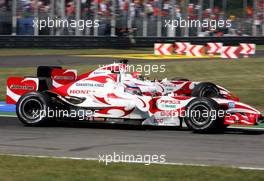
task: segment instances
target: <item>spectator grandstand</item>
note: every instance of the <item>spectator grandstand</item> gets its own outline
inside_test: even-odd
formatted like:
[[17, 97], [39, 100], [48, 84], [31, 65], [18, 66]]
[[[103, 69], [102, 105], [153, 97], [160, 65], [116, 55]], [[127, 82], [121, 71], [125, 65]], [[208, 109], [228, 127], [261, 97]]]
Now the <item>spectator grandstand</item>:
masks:
[[[104, 36], [125, 36], [129, 35], [138, 36], [158, 36], [156, 37], [167, 36], [171, 37], [178, 36], [242, 36], [264, 36], [264, 0], [238, 0], [242, 2], [229, 8], [229, 4], [234, 2], [231, 0], [223, 0], [219, 1], [211, 0], [0, 0], [0, 35], [69, 35]], [[64, 19], [73, 19], [92, 20], [96, 19], [100, 20], [100, 26], [97, 28], [87, 28], [82, 31], [77, 30], [73, 28], [46, 28], [40, 31], [33, 28], [33, 18], [44, 19], [49, 17], [53, 19], [59, 18]], [[232, 27], [228, 28], [219, 28], [215, 29], [198, 27], [190, 27], [182, 28], [178, 27], [172, 30], [172, 29], [165, 27], [165, 19], [179, 19], [181, 18], [192, 20], [226, 20], [228, 19], [232, 21]]]

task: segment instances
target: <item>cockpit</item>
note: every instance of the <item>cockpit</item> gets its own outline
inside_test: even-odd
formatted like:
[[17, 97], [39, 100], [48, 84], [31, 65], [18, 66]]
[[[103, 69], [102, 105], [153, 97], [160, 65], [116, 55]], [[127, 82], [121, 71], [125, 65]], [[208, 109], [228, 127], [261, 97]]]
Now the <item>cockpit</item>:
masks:
[[124, 90], [126, 92], [133, 95], [137, 95], [142, 96], [143, 95], [140, 89], [138, 88], [140, 87], [132, 86], [126, 86]]

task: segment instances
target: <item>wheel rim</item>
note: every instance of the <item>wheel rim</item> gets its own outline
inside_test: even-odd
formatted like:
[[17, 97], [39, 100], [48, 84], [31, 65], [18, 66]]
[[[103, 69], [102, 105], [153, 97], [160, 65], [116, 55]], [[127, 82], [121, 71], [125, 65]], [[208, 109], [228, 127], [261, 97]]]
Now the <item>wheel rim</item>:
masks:
[[21, 106], [21, 112], [26, 119], [25, 120], [29, 123], [35, 123], [41, 120], [41, 116], [43, 108], [43, 106], [39, 100], [37, 99], [31, 99], [24, 101]]
[[190, 114], [190, 118], [193, 124], [199, 127], [205, 126], [206, 125], [211, 121], [210, 112], [210, 108], [208, 106], [201, 104], [193, 106], [190, 113], [188, 114]]

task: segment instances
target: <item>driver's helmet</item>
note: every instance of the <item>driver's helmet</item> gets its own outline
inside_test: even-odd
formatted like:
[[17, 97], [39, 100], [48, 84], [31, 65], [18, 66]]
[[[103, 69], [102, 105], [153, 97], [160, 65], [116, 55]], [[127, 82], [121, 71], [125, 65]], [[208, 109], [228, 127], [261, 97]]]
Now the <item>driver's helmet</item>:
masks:
[[142, 93], [139, 87], [135, 86], [129, 86], [129, 85], [125, 87], [125, 92], [135, 95], [142, 95]]

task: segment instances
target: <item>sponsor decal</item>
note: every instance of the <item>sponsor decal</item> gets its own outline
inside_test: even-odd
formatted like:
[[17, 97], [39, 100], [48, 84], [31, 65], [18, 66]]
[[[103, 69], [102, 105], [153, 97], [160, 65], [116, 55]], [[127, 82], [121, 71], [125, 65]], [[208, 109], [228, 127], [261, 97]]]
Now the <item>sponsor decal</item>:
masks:
[[166, 83], [162, 83], [162, 87], [163, 85], [165, 87], [167, 91], [174, 91], [172, 90], [176, 89], [177, 85], [176, 84]]
[[235, 108], [235, 102], [228, 102], [228, 108]]
[[162, 105], [163, 108], [168, 109], [176, 109], [178, 107], [176, 105], [170, 104], [166, 104]]
[[178, 108], [180, 103], [182, 103], [178, 100], [172, 99], [161, 99], [157, 101], [157, 105], [159, 109], [164, 110], [171, 110], [176, 109]]
[[33, 91], [34, 89], [34, 87], [33, 86], [21, 85], [12, 85], [11, 84], [10, 89], [16, 89], [29, 90]]
[[106, 74], [106, 72], [104, 71], [98, 72], [100, 71], [96, 71], [92, 73], [96, 74], [94, 75], [99, 74]]
[[76, 86], [85, 87], [104, 87], [104, 84], [88, 83], [76, 83]]
[[9, 104], [14, 104], [17, 102], [21, 95], [26, 94], [24, 93], [35, 91], [38, 89], [38, 85], [39, 81], [38, 78], [27, 78], [13, 77], [9, 77], [7, 81], [6, 94], [6, 102]]
[[155, 119], [158, 124], [162, 124], [164, 121], [164, 119]]
[[173, 84], [169, 83], [170, 84], [166, 83], [161, 84], [166, 87], [173, 88], [174, 88], [178, 86], [177, 84]]
[[75, 80], [75, 77], [73, 76], [55, 76], [54, 79], [57, 80]]
[[172, 105], [179, 104], [180, 104], [180, 101], [179, 100], [171, 99], [169, 100], [161, 100], [160, 103], [169, 104], [174, 104]]
[[166, 87], [167, 91], [172, 91], [176, 88], [174, 87], [169, 86], [171, 87]]
[[92, 91], [89, 90], [69, 90], [69, 94], [88, 94]]

